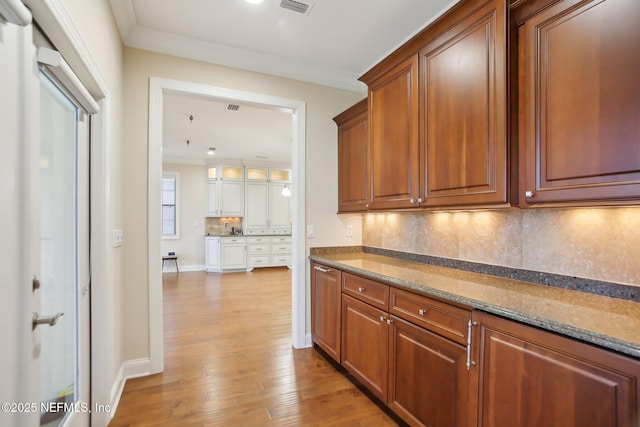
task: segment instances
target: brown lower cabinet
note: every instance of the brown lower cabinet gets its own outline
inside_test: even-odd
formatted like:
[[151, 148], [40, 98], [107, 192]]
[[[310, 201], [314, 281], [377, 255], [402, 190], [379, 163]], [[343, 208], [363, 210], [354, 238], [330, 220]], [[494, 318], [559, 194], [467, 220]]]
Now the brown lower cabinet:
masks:
[[478, 313], [477, 319], [479, 326], [479, 426], [549, 426], [564, 427], [568, 426], [629, 427], [638, 425], [638, 378], [640, 374], [640, 362], [622, 355], [574, 340], [484, 313]]
[[312, 330], [315, 343], [326, 350], [328, 341], [332, 343], [330, 354], [360, 382], [401, 418], [411, 426], [481, 426], [485, 427], [522, 426], [568, 427], [573, 426], [624, 427], [639, 426], [640, 360], [541, 329], [401, 289], [364, 277], [313, 263], [322, 270], [312, 269]]
[[311, 265], [311, 277], [312, 305], [311, 316], [312, 338], [314, 342], [336, 361], [340, 363], [341, 337], [340, 297], [341, 293], [341, 271], [336, 269], [313, 263]]
[[405, 421], [411, 425], [440, 426], [467, 426], [469, 410], [468, 396], [470, 372], [466, 369], [466, 348], [449, 340], [394, 316], [390, 316], [389, 369], [388, 406]]

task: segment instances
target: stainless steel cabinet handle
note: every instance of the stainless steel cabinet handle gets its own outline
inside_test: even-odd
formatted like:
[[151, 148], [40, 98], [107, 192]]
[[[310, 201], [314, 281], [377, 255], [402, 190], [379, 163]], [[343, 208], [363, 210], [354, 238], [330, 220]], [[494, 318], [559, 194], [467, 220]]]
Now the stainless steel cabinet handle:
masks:
[[390, 325], [394, 322], [393, 321], [392, 319], [387, 319], [387, 324]]
[[386, 320], [385, 317], [381, 316], [379, 318], [381, 322], [384, 322]]
[[328, 273], [332, 271], [329, 269], [325, 269], [321, 267], [316, 265], [315, 267], [314, 265], [314, 269], [324, 273]]
[[411, 198], [410, 201], [410, 203], [413, 203], [411, 204], [415, 203], [415, 199]]
[[50, 326], [54, 326], [57, 322], [60, 317], [65, 314], [61, 312], [54, 315], [48, 316], [39, 316], [38, 313], [33, 313], [32, 322], [32, 329], [35, 329], [39, 325], [43, 324], [47, 324]]
[[532, 191], [526, 191], [525, 193], [525, 197], [530, 198], [534, 197], [534, 192]]
[[363, 287], [359, 287], [358, 290], [360, 292], [364, 292], [365, 290], [365, 288]]
[[420, 309], [419, 308], [418, 313], [423, 316], [425, 315], [427, 311], [424, 309]]

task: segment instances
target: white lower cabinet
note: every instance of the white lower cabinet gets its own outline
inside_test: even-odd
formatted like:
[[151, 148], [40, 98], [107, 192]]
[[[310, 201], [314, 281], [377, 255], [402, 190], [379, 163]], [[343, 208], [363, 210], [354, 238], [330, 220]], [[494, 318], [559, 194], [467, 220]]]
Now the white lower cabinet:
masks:
[[271, 266], [291, 266], [292, 252], [292, 241], [291, 236], [272, 236], [270, 239], [270, 262]]
[[205, 250], [206, 272], [216, 272], [221, 270], [220, 247], [220, 236], [205, 236]]
[[292, 262], [292, 236], [268, 236], [234, 237], [206, 236], [205, 243], [206, 272], [218, 272], [246, 270], [250, 272], [253, 268], [283, 266], [291, 267]]
[[246, 269], [246, 239], [243, 237], [221, 237], [221, 256], [222, 270], [229, 270]]

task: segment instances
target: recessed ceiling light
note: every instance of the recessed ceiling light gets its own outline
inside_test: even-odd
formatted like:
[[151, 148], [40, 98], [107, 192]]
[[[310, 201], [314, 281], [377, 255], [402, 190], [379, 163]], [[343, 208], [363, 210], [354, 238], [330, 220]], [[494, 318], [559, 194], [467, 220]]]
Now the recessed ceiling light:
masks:
[[244, 0], [248, 3], [253, 4], [260, 4], [265, 0]]

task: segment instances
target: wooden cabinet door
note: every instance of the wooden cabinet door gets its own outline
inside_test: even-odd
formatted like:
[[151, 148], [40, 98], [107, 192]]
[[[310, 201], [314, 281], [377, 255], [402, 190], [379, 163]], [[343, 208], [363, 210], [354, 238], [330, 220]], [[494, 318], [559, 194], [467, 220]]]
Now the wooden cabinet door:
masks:
[[318, 264], [312, 262], [311, 267], [311, 326], [313, 342], [321, 348], [330, 356], [339, 363], [341, 359], [341, 272], [337, 270]]
[[205, 237], [206, 245], [206, 267], [207, 271], [220, 270], [221, 266], [220, 255], [220, 237]]
[[229, 245], [224, 243], [224, 237], [223, 242], [221, 246], [221, 257], [222, 269], [242, 269], [246, 268], [246, 244], [235, 244]]
[[269, 190], [267, 182], [251, 181], [246, 181], [246, 211], [244, 221], [244, 226], [246, 230], [257, 229], [261, 228], [265, 229], [269, 227], [268, 216]]
[[369, 169], [369, 157], [368, 153], [369, 147], [367, 99], [364, 99], [333, 119], [338, 125], [338, 212], [364, 211], [368, 209], [370, 180]]
[[640, 56], [640, 3], [636, 0], [596, 0], [588, 1], [566, 0], [545, 9], [523, 24], [518, 31], [520, 66], [519, 94], [521, 155], [520, 178], [520, 205], [524, 207], [542, 203], [605, 204], [619, 203], [640, 197]]
[[215, 217], [220, 216], [219, 204], [219, 182], [215, 180], [207, 180], [206, 185], [206, 207], [205, 216], [210, 217]]
[[479, 426], [563, 427], [570, 426], [629, 427], [638, 425], [638, 378], [640, 374], [640, 361], [534, 328], [483, 313], [478, 318], [480, 325], [480, 367]]
[[387, 209], [416, 207], [419, 193], [418, 102], [417, 54], [399, 64], [369, 85], [369, 110], [371, 185], [371, 200], [368, 209]]
[[390, 331], [390, 371], [388, 404], [390, 408], [410, 425], [450, 427], [468, 425], [467, 415], [470, 411], [468, 402], [469, 382], [469, 373], [466, 368], [466, 348], [412, 324], [393, 316]]
[[291, 185], [280, 182], [269, 182], [269, 228], [291, 228], [292, 221], [291, 220], [291, 197], [282, 195], [282, 191], [285, 185]]
[[342, 298], [342, 355], [341, 360], [342, 366], [351, 372], [355, 378], [372, 391], [372, 393], [386, 403], [387, 399], [388, 371], [388, 336], [387, 313], [355, 299], [343, 293]]
[[219, 186], [220, 192], [219, 196], [220, 198], [220, 216], [244, 217], [245, 213], [245, 187], [244, 182], [232, 181], [221, 181]]
[[435, 206], [507, 204], [507, 157], [506, 120], [507, 102], [505, 0], [495, 0], [486, 5], [423, 48], [420, 53], [420, 105], [422, 109], [420, 126], [421, 134], [421, 206]]

